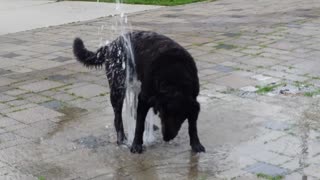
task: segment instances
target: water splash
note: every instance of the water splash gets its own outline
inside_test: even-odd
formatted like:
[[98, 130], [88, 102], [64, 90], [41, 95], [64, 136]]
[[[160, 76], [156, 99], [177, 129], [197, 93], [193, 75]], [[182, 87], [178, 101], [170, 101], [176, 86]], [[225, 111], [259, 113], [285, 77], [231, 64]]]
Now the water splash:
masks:
[[[124, 45], [123, 45], [126, 56], [127, 61], [122, 64], [122, 68], [126, 70], [126, 94], [124, 102], [124, 114], [123, 118], [124, 124], [125, 129], [127, 129], [127, 136], [128, 140], [127, 142], [130, 146], [132, 142], [133, 142], [136, 122], [137, 115], [138, 97], [140, 90], [141, 83], [138, 81], [137, 76], [135, 69], [135, 62], [134, 55], [130, 38], [127, 34], [128, 32], [132, 31], [131, 25], [128, 20], [128, 16], [124, 12], [123, 7], [122, 9], [123, 0], [115, 0], [116, 6], [115, 8], [117, 12], [113, 17], [113, 22], [111, 26], [112, 33], [110, 35], [112, 38], [120, 36], [124, 39]], [[144, 136], [144, 140], [145, 144], [153, 143], [154, 139], [153, 132], [153, 128], [154, 120], [156, 116], [153, 113], [153, 111], [149, 111], [146, 120]], [[109, 41], [103, 42], [102, 38], [100, 41], [100, 45], [105, 45], [109, 43]], [[101, 33], [104, 29], [104, 26], [101, 26]]]

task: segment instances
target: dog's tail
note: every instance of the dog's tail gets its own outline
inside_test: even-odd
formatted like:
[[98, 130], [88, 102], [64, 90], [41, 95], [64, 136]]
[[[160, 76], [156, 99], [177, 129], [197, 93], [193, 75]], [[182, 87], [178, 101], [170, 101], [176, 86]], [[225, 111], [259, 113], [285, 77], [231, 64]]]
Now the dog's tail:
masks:
[[95, 53], [86, 49], [83, 42], [80, 38], [76, 38], [74, 41], [73, 46], [73, 51], [74, 55], [78, 61], [87, 67], [100, 67], [104, 64], [106, 60], [105, 55], [106, 57], [106, 53], [105, 51], [106, 47], [102, 47], [98, 49]]

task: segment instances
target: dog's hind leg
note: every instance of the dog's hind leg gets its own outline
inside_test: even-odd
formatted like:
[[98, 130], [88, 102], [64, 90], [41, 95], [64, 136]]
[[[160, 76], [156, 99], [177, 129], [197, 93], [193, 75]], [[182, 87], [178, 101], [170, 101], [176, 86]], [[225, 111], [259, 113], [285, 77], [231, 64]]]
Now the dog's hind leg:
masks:
[[142, 153], [143, 150], [142, 146], [143, 142], [143, 136], [145, 125], [145, 120], [150, 106], [146, 101], [141, 98], [141, 95], [139, 95], [137, 113], [137, 117], [135, 133], [134, 139], [130, 150], [131, 150], [132, 153]]
[[125, 90], [126, 89], [122, 88], [111, 87], [110, 97], [112, 106], [114, 111], [114, 117], [115, 115], [114, 122], [114, 123], [117, 135], [117, 143], [118, 145], [123, 144], [126, 139], [126, 137], [124, 131], [122, 116], [122, 112], [123, 104], [125, 96]]

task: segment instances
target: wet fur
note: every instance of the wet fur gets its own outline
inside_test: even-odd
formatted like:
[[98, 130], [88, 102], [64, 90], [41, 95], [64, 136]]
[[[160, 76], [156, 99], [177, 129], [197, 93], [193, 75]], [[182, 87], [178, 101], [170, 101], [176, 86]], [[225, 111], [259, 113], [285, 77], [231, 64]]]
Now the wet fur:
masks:
[[[155, 112], [159, 114], [162, 126], [163, 139], [166, 141], [173, 139], [178, 133], [183, 122], [188, 118], [189, 128], [190, 144], [194, 152], [204, 152], [205, 148], [201, 144], [197, 132], [197, 122], [200, 106], [196, 99], [199, 93], [199, 82], [196, 65], [191, 55], [185, 49], [168, 37], [153, 32], [141, 31], [127, 33], [125, 37], [130, 39], [132, 44], [136, 65], [137, 78], [141, 83], [141, 91], [138, 98], [137, 118], [134, 141], [131, 147], [131, 153], [142, 153], [143, 136], [145, 120], [148, 110], [152, 107]], [[86, 49], [81, 39], [77, 38], [75, 39], [73, 47], [74, 54], [78, 61], [88, 67], [99, 67], [105, 65], [107, 76], [111, 90], [110, 96], [115, 116], [114, 122], [117, 135], [117, 141], [119, 145], [126, 139], [123, 128], [122, 118], [121, 114], [126, 90], [125, 83], [126, 72], [124, 65], [128, 59], [124, 46], [124, 37], [119, 37], [111, 43], [103, 47], [99, 48], [96, 52], [92, 52]]]

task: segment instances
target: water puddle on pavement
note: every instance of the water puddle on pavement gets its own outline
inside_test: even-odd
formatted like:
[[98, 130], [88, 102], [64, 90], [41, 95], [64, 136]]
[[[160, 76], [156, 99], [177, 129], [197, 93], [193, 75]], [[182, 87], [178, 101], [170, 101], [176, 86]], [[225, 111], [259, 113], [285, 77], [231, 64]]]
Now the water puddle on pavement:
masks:
[[87, 111], [88, 110], [76, 107], [72, 107], [62, 106], [56, 109], [65, 115], [59, 118], [59, 122], [57, 122], [57, 126], [56, 126], [44, 137], [42, 138], [46, 139], [49, 139], [57, 133], [59, 132], [63, 132], [64, 131], [66, 127], [65, 126], [80, 119]]

